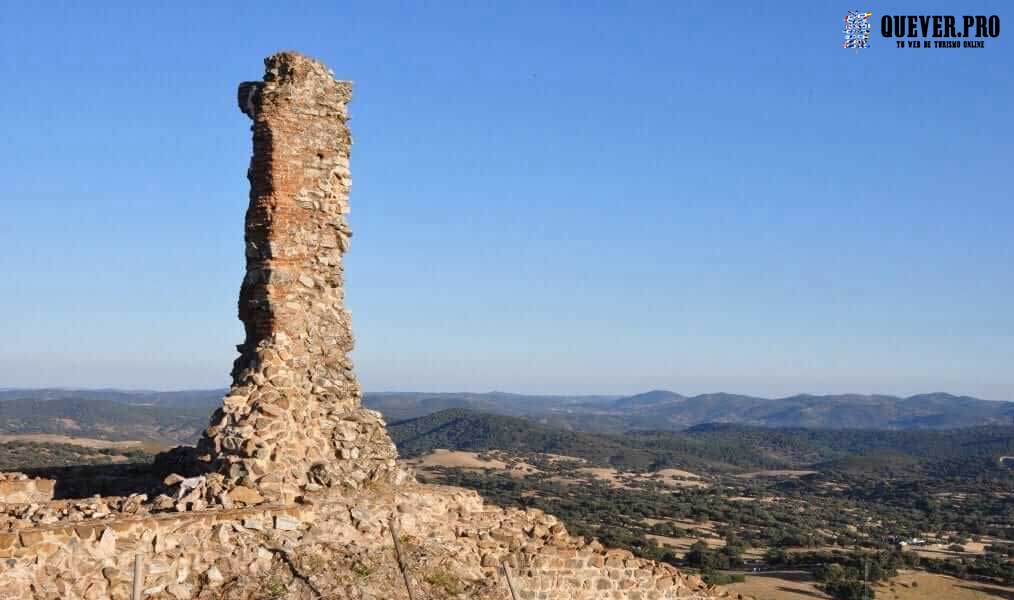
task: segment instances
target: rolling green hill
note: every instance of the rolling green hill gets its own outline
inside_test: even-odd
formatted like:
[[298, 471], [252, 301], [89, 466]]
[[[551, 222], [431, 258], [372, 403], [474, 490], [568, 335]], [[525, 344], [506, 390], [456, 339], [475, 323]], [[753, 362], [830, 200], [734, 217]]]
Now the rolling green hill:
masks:
[[202, 407], [192, 409], [131, 405], [109, 400], [70, 397], [50, 400], [30, 399], [13, 399], [0, 402], [0, 434], [56, 434], [116, 441], [133, 440], [168, 445], [193, 442], [207, 425], [210, 412]]
[[89, 448], [72, 444], [21, 442], [0, 442], [0, 471], [21, 471], [44, 468], [87, 465], [101, 465], [129, 463], [142, 463], [151, 462], [153, 455], [141, 448]]
[[[392, 423], [388, 429], [403, 456], [412, 457], [440, 448], [474, 451], [501, 450], [520, 452], [559, 454], [584, 459], [595, 464], [612, 466], [627, 470], [654, 470], [673, 467], [702, 471], [732, 471], [746, 469], [788, 468], [802, 464], [798, 456], [782, 456], [775, 452], [758, 451], [746, 441], [734, 435], [691, 434], [675, 432], [632, 432], [624, 435], [575, 432], [537, 423], [521, 418], [487, 414], [465, 409], [450, 409], [415, 419]], [[820, 457], [809, 446], [805, 446], [805, 457]]]
[[787, 467], [790, 462], [750, 450], [730, 441], [717, 445], [691, 435], [672, 432], [638, 432], [620, 435], [570, 431], [537, 423], [521, 418], [487, 414], [464, 409], [451, 409], [418, 418], [389, 424], [388, 429], [403, 456], [412, 457], [440, 448], [474, 451], [503, 450], [526, 453], [549, 453], [584, 459], [594, 464], [612, 466], [622, 469], [639, 471], [675, 467], [704, 471], [727, 471]]
[[852, 472], [889, 473], [899, 475], [915, 473], [964, 474], [999, 468], [998, 456], [1014, 455], [1014, 426], [994, 426], [949, 430], [908, 431], [777, 429], [731, 425], [704, 425], [682, 432], [632, 432], [620, 435], [567, 431], [520, 418], [488, 414], [462, 409], [451, 409], [389, 425], [389, 430], [403, 456], [417, 456], [439, 448], [474, 451], [505, 450], [518, 452], [562, 454], [628, 470], [654, 470], [670, 467], [709, 472], [722, 472], [763, 469], [806, 468]]
[[445, 410], [417, 418], [390, 424], [387, 429], [404, 457], [413, 457], [440, 448], [475, 451], [500, 450], [561, 454], [585, 459], [598, 464], [624, 465], [633, 468], [646, 468], [655, 462], [655, 453], [627, 443], [623, 437], [571, 431], [541, 425], [522, 418], [488, 414], [459, 408]]

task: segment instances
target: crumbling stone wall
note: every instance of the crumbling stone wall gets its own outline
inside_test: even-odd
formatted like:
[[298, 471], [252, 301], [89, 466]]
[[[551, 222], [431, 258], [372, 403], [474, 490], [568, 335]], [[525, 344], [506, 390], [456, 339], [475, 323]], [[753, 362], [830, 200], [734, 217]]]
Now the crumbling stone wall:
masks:
[[351, 232], [346, 220], [350, 185], [349, 158], [351, 141], [346, 106], [351, 96], [351, 83], [336, 80], [324, 64], [287, 51], [267, 58], [264, 81], [241, 83], [238, 94], [239, 107], [253, 122], [253, 154], [249, 169], [250, 201], [246, 216], [246, 273], [240, 290], [239, 315], [247, 333], [232, 371], [233, 386], [198, 447], [202, 459], [225, 476], [230, 484], [251, 488], [269, 498], [290, 501], [305, 492], [336, 485], [355, 489], [370, 481], [402, 479], [403, 474], [395, 465], [396, 453], [378, 413], [361, 407], [361, 391], [348, 356], [353, 346], [350, 317], [344, 305], [342, 254], [348, 249]]
[[607, 550], [597, 543], [570, 536], [556, 519], [537, 510], [505, 510], [484, 505], [475, 492], [444, 486], [411, 484], [395, 487], [387, 485], [320, 502], [154, 515], [130, 515], [29, 527], [0, 535], [0, 600], [78, 599], [129, 599], [135, 553], [146, 557], [142, 578], [145, 599], [333, 598], [337, 600], [404, 599], [409, 597], [395, 552], [391, 524], [396, 525], [409, 583], [417, 600], [457, 597], [484, 600], [502, 600], [509, 597], [498, 567], [505, 562], [512, 567], [517, 592], [523, 600], [680, 599], [702, 600], [724, 596], [694, 576], [684, 576], [671, 566], [636, 558], [625, 550]]
[[0, 504], [7, 503], [27, 503], [46, 502], [52, 499], [54, 495], [55, 481], [46, 479], [32, 478], [22, 473], [0, 473]]

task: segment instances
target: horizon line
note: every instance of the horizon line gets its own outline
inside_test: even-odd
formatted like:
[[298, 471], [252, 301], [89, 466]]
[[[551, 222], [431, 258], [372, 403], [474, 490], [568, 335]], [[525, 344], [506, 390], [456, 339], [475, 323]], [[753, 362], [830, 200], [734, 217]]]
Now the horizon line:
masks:
[[[465, 391], [387, 390], [362, 391], [362, 394], [434, 394], [461, 395], [465, 394], [484, 395], [502, 394], [516, 396], [562, 398], [598, 397], [603, 398], [627, 398], [657, 392], [670, 393], [688, 399], [717, 395], [742, 396], [764, 400], [782, 400], [799, 397], [814, 397], [851, 396], [870, 397], [879, 396], [906, 400], [922, 396], [945, 395], [960, 399], [964, 398], [989, 402], [1014, 402], [1010, 399], [1006, 400], [992, 399], [937, 390], [906, 395], [873, 392], [869, 393], [848, 392], [824, 393], [799, 392], [783, 396], [767, 396], [719, 391], [687, 395], [667, 389], [657, 388], [633, 393], [526, 393], [492, 390], [482, 392]], [[41, 387], [28, 387], [13, 386], [0, 388], [0, 392], [31, 391], [104, 392], [165, 394], [169, 393], [198, 392], [217, 392], [223, 390], [229, 390], [231, 386], [204, 388], [153, 389], [143, 388], [49, 386]]]

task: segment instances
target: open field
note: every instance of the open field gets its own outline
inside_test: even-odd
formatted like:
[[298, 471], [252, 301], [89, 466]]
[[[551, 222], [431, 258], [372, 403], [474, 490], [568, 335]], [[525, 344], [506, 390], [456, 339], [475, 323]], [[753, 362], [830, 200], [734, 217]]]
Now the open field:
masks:
[[142, 446], [142, 442], [133, 440], [123, 441], [113, 441], [91, 438], [82, 438], [57, 434], [2, 434], [0, 437], [0, 443], [13, 442], [54, 443], [68, 444], [90, 448], [125, 448], [138, 447]]
[[679, 529], [691, 531], [691, 530], [711, 536], [718, 538], [720, 536], [714, 531], [715, 523], [708, 521], [697, 522], [689, 519], [668, 519], [646, 518], [642, 522], [650, 526], [666, 523], [668, 523]]
[[629, 488], [641, 483], [656, 481], [668, 487], [684, 487], [705, 488], [710, 485], [696, 474], [677, 469], [664, 469], [650, 474], [619, 471], [613, 468], [601, 467], [582, 467], [575, 470], [576, 473], [588, 475], [603, 480], [615, 488]]
[[[873, 586], [877, 599], [882, 600], [1014, 600], [1014, 588], [966, 580], [921, 571], [903, 570], [889, 581], [879, 583]], [[820, 589], [807, 571], [771, 571], [766, 573], [746, 574], [744, 582], [725, 585], [722, 589], [759, 600], [801, 600], [830, 599]]]
[[522, 477], [539, 472], [534, 466], [520, 461], [514, 461], [506, 462], [494, 454], [483, 456], [476, 452], [454, 451], [443, 449], [437, 449], [432, 452], [420, 457], [403, 461], [408, 465], [418, 469], [426, 469], [438, 467], [454, 468], [476, 470], [490, 470], [504, 472], [514, 477]]
[[985, 544], [978, 542], [970, 542], [961, 546], [965, 549], [959, 552], [950, 549], [951, 544], [938, 543], [921, 546], [913, 547], [912, 551], [916, 554], [922, 557], [936, 559], [959, 558], [984, 554], [985, 548]]
[[710, 486], [700, 475], [680, 469], [669, 468], [656, 471], [650, 475], [641, 475], [641, 478], [655, 479], [670, 487], [696, 487], [705, 488]]
[[725, 546], [725, 540], [719, 538], [709, 537], [674, 537], [651, 534], [646, 534], [645, 537], [656, 542], [661, 546], [667, 547], [672, 549], [681, 557], [685, 555], [693, 544], [699, 541], [704, 542], [710, 548], [717, 549]]
[[883, 600], [921, 600], [930, 599], [953, 600], [1014, 600], [1014, 587], [1007, 587], [959, 579], [943, 575], [916, 571], [901, 571], [898, 576], [885, 583], [874, 586], [877, 598]]
[[504, 462], [497, 460], [480, 458], [476, 452], [452, 451], [444, 449], [438, 449], [426, 455], [406, 462], [411, 465], [422, 468], [433, 467], [447, 467], [471, 469], [484, 469], [505, 470], [507, 466]]
[[581, 458], [550, 453], [540, 453], [539, 456], [552, 463], [565, 463], [569, 462], [580, 463], [587, 463], [587, 460]]
[[760, 600], [802, 600], [829, 599], [830, 597], [820, 591], [808, 572], [804, 571], [774, 571], [763, 573], [746, 575], [746, 580], [742, 583], [730, 584], [722, 587], [722, 589]]
[[695, 473], [689, 471], [673, 468], [665, 468], [654, 472], [668, 478], [702, 479], [702, 477]]
[[576, 469], [576, 473], [589, 475], [607, 482], [614, 487], [625, 487], [621, 475], [616, 469], [600, 467], [583, 467]]
[[816, 474], [818, 471], [808, 470], [782, 469], [776, 470], [767, 470], [744, 473], [735, 476], [748, 479], [763, 478], [794, 479], [805, 476]]

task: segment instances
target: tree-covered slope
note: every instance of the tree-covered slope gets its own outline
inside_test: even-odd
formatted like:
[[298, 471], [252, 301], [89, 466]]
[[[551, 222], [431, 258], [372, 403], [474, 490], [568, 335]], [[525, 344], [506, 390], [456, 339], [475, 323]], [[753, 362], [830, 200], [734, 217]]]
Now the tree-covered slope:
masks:
[[561, 454], [631, 470], [651, 470], [673, 467], [710, 471], [730, 471], [756, 469], [811, 468], [856, 472], [866, 468], [879, 473], [967, 474], [999, 467], [998, 457], [1014, 454], [1014, 426], [991, 426], [949, 430], [915, 430], [911, 431], [779, 429], [720, 424], [702, 425], [683, 432], [661, 431], [636, 431], [623, 434], [601, 434], [569, 431], [520, 418], [481, 413], [464, 409], [451, 409], [391, 424], [389, 430], [403, 456], [417, 456], [439, 448], [474, 451], [503, 450], [520, 452]]

